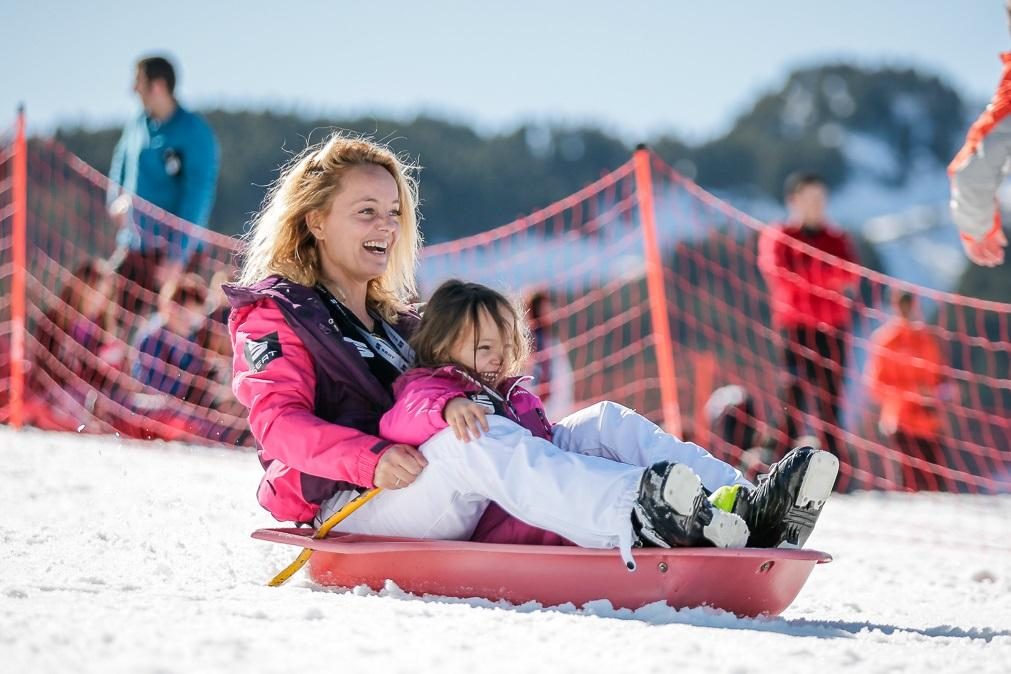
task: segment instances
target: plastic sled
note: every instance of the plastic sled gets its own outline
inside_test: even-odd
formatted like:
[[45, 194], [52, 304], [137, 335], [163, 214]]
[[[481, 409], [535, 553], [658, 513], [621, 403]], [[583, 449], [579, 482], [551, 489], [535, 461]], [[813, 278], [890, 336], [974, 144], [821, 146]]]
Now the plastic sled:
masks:
[[796, 598], [816, 564], [826, 563], [833, 559], [827, 553], [805, 549], [642, 548], [632, 551], [639, 569], [629, 573], [616, 550], [602, 550], [565, 546], [514, 545], [367, 536], [355, 534], [335, 534], [313, 541], [311, 528], [257, 529], [252, 538], [315, 550], [307, 565], [310, 578], [319, 585], [349, 587], [365, 585], [379, 591], [388, 578], [408, 593], [507, 601], [517, 605], [533, 600], [547, 607], [571, 602], [578, 607], [594, 600], [608, 599], [615, 608], [635, 609], [661, 600], [674, 608], [709, 606], [744, 616], [778, 615]]

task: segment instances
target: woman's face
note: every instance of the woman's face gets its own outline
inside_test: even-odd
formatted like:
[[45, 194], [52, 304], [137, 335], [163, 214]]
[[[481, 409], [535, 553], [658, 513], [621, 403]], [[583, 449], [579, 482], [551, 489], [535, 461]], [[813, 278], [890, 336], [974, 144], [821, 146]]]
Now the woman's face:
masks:
[[309, 215], [309, 228], [316, 237], [320, 253], [323, 276], [342, 285], [363, 285], [383, 275], [387, 268], [392, 250], [400, 231], [400, 200], [396, 181], [386, 169], [377, 165], [364, 165], [350, 168], [343, 174], [341, 189], [334, 198], [328, 213], [316, 212]]

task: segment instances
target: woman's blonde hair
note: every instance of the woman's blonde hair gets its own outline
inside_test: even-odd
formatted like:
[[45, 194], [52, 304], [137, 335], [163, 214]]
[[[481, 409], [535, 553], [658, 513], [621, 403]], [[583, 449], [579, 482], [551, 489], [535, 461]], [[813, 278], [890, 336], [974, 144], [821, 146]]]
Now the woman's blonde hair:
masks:
[[345, 172], [354, 166], [377, 165], [388, 171], [396, 181], [401, 210], [400, 229], [385, 273], [368, 284], [367, 303], [389, 321], [395, 320], [397, 312], [404, 309], [408, 300], [416, 295], [415, 275], [421, 243], [421, 235], [418, 228], [416, 167], [403, 162], [388, 148], [372, 140], [336, 132], [323, 141], [307, 148], [284, 166], [279, 177], [270, 188], [260, 211], [254, 218], [242, 252], [242, 265], [238, 282], [243, 285], [251, 285], [273, 274], [278, 274], [293, 282], [311, 287], [321, 281], [320, 257], [316, 240], [308, 226], [307, 217], [314, 211], [327, 212], [340, 189]]
[[451, 353], [462, 336], [469, 333], [473, 338], [475, 354], [478, 344], [478, 327], [481, 313], [486, 311], [495, 323], [503, 342], [512, 346], [513, 350], [503, 370], [504, 375], [518, 375], [530, 354], [530, 341], [525, 324], [515, 303], [499, 292], [481, 284], [452, 279], [439, 286], [425, 305], [425, 309], [419, 329], [410, 342], [416, 353], [417, 367], [434, 368], [454, 363]]

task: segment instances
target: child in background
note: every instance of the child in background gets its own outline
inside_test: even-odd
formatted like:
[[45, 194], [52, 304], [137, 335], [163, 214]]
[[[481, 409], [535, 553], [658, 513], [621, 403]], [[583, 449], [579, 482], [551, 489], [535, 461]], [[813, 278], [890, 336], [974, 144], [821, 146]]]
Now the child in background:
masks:
[[124, 377], [120, 373], [125, 361], [126, 345], [117, 335], [117, 323], [115, 319], [114, 280], [112, 269], [104, 260], [92, 258], [86, 260], [74, 270], [64, 282], [57, 301], [53, 302], [36, 328], [37, 346], [32, 368], [29, 372], [29, 394], [26, 400], [26, 417], [31, 424], [47, 429], [84, 431], [102, 429], [94, 424], [96, 417], [108, 420], [104, 402], [118, 398]]
[[[211, 278], [202, 310], [204, 317], [195, 332], [195, 340], [203, 348], [229, 361], [232, 355], [232, 350], [227, 325], [230, 307], [222, 289], [223, 284], [227, 283], [233, 274], [233, 270], [218, 270]], [[231, 382], [230, 362], [226, 362], [224, 370], [227, 376], [220, 380]]]
[[[204, 317], [193, 333], [192, 340], [202, 348], [207, 365], [207, 378], [213, 382], [213, 388], [216, 392], [212, 405], [215, 410], [234, 417], [245, 417], [246, 409], [231, 392], [232, 370], [231, 366], [232, 348], [227, 325], [231, 308], [224, 294], [222, 287], [234, 274], [234, 269], [217, 270], [211, 278], [202, 311]], [[248, 432], [243, 422], [241, 434], [245, 435]]]
[[545, 411], [549, 419], [560, 419], [574, 411], [574, 377], [568, 354], [564, 346], [555, 339], [553, 322], [555, 310], [550, 292], [544, 288], [538, 288], [529, 294], [525, 302], [526, 316], [533, 351], [530, 386], [545, 406]]
[[[113, 302], [115, 283], [112, 268], [103, 260], [94, 258], [87, 260], [76, 269], [61, 290], [59, 300], [46, 314], [49, 323], [40, 330], [40, 340], [45, 348], [88, 384], [99, 386], [95, 378], [108, 374], [107, 369], [118, 370], [124, 365], [126, 346], [117, 336], [118, 331], [114, 314], [117, 305]], [[72, 343], [61, 340], [68, 336]]]
[[203, 308], [207, 293], [206, 283], [196, 274], [187, 274], [166, 284], [159, 296], [158, 311], [146, 328], [136, 339], [137, 359], [133, 366], [132, 374], [138, 381], [163, 393], [198, 404], [209, 406], [204, 398], [207, 392], [204, 379], [208, 368], [201, 349], [191, 338], [204, 318]]
[[[529, 435], [510, 435], [522, 444], [551, 443], [556, 448], [539, 450], [549, 457], [560, 449], [642, 468], [638, 496], [632, 508], [632, 523], [637, 545], [662, 547], [704, 545], [739, 547], [746, 543], [758, 546], [801, 546], [806, 541], [835, 480], [839, 462], [830, 454], [802, 447], [787, 454], [757, 489], [737, 471], [696, 445], [678, 440], [635, 412], [609, 401], [577, 412], [555, 425], [549, 424], [538, 396], [523, 388], [516, 374], [530, 349], [518, 312], [504, 296], [483, 285], [452, 280], [439, 287], [430, 299], [417, 334], [412, 341], [418, 367], [405, 373], [394, 385], [395, 406], [380, 419], [380, 435], [390, 441], [420, 446], [449, 427], [458, 439], [473, 443], [496, 442], [489, 438], [489, 415], [506, 417], [527, 430]], [[505, 456], [503, 465], [481, 465], [482, 470], [500, 471], [507, 484], [529, 470], [561, 471], [565, 462], [544, 459], [532, 467], [489, 444], [488, 451], [463, 455], [462, 460], [482, 461], [485, 456]], [[552, 481], [565, 496], [588, 510], [605, 507], [565, 473], [557, 472]], [[503, 507], [520, 520], [524, 509], [543, 518], [542, 495], [513, 486], [507, 496], [523, 496]], [[461, 504], [481, 494], [460, 494]], [[563, 529], [557, 533], [570, 538]]]

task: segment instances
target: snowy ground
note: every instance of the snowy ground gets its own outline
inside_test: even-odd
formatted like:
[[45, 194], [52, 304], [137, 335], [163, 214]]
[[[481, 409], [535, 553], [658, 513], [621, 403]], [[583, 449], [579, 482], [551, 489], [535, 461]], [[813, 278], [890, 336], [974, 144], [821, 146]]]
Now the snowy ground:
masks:
[[888, 495], [834, 496], [810, 545], [833, 553], [835, 562], [817, 568], [794, 604], [780, 618], [744, 619], [703, 608], [677, 611], [656, 604], [633, 613], [602, 606], [548, 608], [408, 597], [394, 587], [378, 594], [367, 590], [329, 591], [312, 586], [302, 574], [282, 589], [268, 589], [263, 583], [292, 558], [293, 550], [250, 540], [249, 531], [272, 523], [253, 501], [260, 469], [251, 454], [31, 432], [17, 434], [0, 427], [0, 672], [298, 672], [344, 671], [401, 672], [748, 672], [874, 671], [1007, 672], [1011, 666], [1011, 497]]

